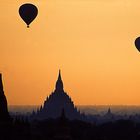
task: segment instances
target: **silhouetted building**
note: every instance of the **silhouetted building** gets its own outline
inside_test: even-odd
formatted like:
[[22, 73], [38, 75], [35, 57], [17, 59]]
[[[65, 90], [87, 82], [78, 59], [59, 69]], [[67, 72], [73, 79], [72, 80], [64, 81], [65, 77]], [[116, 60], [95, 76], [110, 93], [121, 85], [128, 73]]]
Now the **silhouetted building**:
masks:
[[111, 109], [109, 108], [106, 115], [110, 115], [108, 116], [112, 115]]
[[8, 114], [7, 102], [6, 98], [4, 94], [3, 86], [2, 79], [2, 74], [0, 74], [0, 122], [6, 121], [10, 119], [9, 112]]
[[[116, 116], [112, 113], [110, 107], [107, 112], [103, 117], [102, 115], [102, 121], [100, 122], [104, 122], [115, 121], [115, 119], [117, 119], [117, 117], [118, 116]], [[116, 117], [116, 118], [115, 118], [115, 117]]]
[[80, 114], [80, 113], [74, 105], [72, 100], [71, 99], [67, 94], [65, 91], [64, 93], [63, 82], [61, 78], [61, 74], [59, 70], [58, 80], [57, 78], [55, 89], [49, 97], [47, 97], [45, 102], [44, 103], [43, 107], [41, 106], [39, 110], [35, 113], [37, 114], [32, 115], [32, 118], [37, 119], [41, 119], [39, 120], [45, 119], [52, 118], [54, 119], [60, 117], [62, 110], [65, 110], [65, 114], [66, 118], [71, 119], [69, 120], [78, 119], [83, 119], [84, 117], [85, 116]]

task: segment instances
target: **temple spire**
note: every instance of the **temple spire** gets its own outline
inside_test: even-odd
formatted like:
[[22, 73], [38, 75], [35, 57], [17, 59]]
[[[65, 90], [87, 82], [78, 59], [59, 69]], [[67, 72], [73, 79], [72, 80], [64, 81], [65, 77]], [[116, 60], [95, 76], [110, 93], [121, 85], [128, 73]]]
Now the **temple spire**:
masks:
[[110, 106], [107, 112], [108, 115], [112, 114], [111, 110]]
[[4, 94], [3, 89], [2, 76], [1, 72], [0, 74], [0, 94]]
[[61, 70], [59, 69], [58, 81], [59, 80], [61, 80], [62, 82], [61, 75]]
[[56, 87], [55, 91], [63, 91], [63, 82], [61, 76], [61, 71], [59, 69], [59, 73], [58, 78], [56, 83]]

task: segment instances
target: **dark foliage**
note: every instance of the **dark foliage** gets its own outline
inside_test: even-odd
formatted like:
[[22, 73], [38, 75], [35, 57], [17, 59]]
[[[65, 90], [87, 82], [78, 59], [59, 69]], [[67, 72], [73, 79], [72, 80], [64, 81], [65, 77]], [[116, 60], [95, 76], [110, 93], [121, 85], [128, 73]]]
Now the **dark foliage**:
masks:
[[51, 119], [40, 121], [28, 122], [26, 118], [26, 120], [21, 118], [17, 118], [12, 122], [6, 122], [0, 123], [0, 140], [140, 140], [140, 124], [138, 123], [134, 123], [133, 121], [125, 120], [121, 120], [114, 122], [110, 122], [99, 125], [97, 125], [77, 120], [71, 121], [68, 120], [63, 118], [55, 119], [56, 120]]

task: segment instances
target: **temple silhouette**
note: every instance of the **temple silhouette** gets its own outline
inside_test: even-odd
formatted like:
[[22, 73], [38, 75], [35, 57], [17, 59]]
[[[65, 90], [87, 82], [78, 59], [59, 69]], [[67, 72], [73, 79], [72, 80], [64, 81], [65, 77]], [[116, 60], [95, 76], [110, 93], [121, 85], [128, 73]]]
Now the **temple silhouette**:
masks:
[[39, 107], [41, 108], [36, 111], [38, 112], [33, 112], [31, 116], [32, 119], [38, 119], [40, 120], [52, 118], [53, 119], [59, 118], [61, 116], [62, 110], [65, 112], [66, 119], [67, 118], [71, 120], [77, 119], [80, 120], [84, 119], [84, 114], [81, 114], [80, 111], [79, 112], [71, 99], [68, 95], [64, 90], [63, 82], [61, 77], [61, 73], [59, 69], [59, 72], [58, 79], [57, 79], [54, 92], [52, 92], [50, 96], [47, 97], [45, 101], [43, 106]]
[[2, 79], [2, 74], [0, 74], [0, 122], [7, 121], [11, 120], [10, 119], [10, 116], [8, 112], [7, 101], [7, 100], [4, 93]]

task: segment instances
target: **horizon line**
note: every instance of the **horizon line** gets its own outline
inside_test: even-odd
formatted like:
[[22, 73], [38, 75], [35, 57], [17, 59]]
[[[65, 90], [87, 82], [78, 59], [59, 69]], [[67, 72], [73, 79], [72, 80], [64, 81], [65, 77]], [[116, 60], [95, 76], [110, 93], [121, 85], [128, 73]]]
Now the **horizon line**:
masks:
[[[74, 106], [140, 106], [140, 104], [94, 104], [96, 105], [90, 104], [92, 105], [88, 104], [78, 104]], [[40, 106], [43, 104], [9, 104], [11, 105], [7, 105], [10, 106]]]

